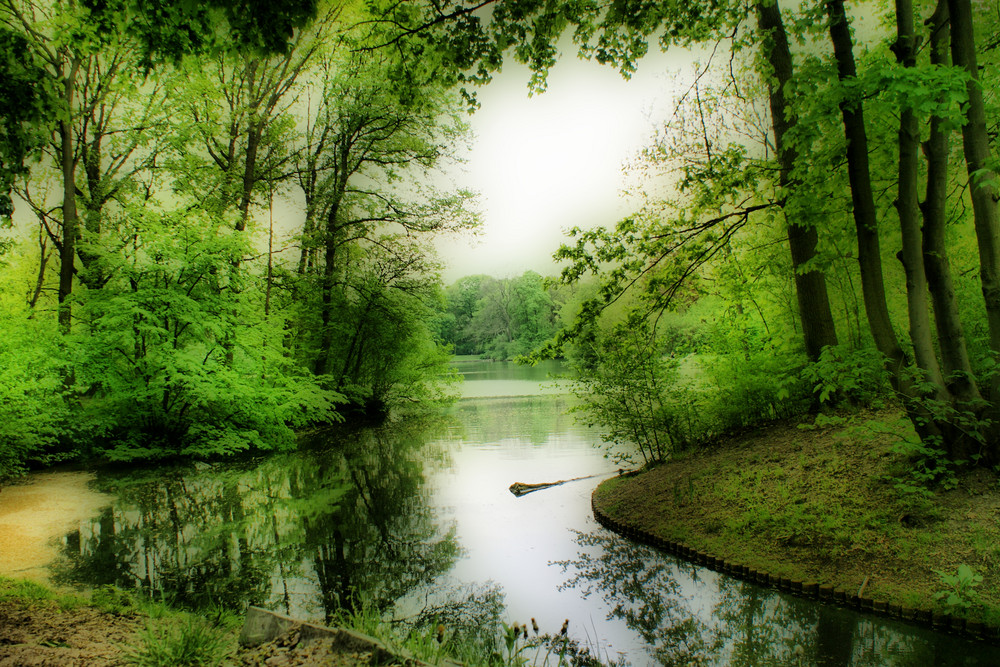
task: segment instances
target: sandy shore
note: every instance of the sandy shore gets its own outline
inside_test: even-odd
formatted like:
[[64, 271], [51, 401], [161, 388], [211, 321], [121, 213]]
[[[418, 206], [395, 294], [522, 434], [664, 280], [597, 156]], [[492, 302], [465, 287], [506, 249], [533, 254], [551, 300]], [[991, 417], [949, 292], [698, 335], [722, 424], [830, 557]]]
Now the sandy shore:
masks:
[[48, 568], [58, 556], [62, 538], [68, 533], [78, 529], [81, 523], [109, 504], [112, 497], [93, 490], [87, 484], [95, 477], [89, 472], [44, 472], [30, 475], [24, 481], [0, 488], [0, 575], [25, 578], [50, 584]]

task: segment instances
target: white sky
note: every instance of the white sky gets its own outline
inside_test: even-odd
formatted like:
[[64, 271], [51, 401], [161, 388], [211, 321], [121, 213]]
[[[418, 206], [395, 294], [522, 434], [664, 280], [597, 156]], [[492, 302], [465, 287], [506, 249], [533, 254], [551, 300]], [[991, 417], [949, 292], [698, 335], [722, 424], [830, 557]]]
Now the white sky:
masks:
[[482, 107], [470, 120], [476, 138], [459, 184], [480, 192], [483, 227], [478, 238], [446, 238], [436, 244], [446, 268], [443, 275], [446, 285], [465, 275], [484, 273], [500, 277], [518, 275], [531, 268], [544, 274], [556, 272], [550, 256], [565, 239], [564, 231], [573, 226], [611, 225], [633, 208], [621, 193], [623, 182], [622, 164], [648, 143], [656, 127], [673, 112], [674, 97], [684, 91], [673, 91], [677, 70], [684, 71], [692, 59], [686, 52], [671, 57], [658, 52], [645, 57], [632, 79], [625, 82], [614, 68], [576, 59], [574, 51], [567, 51], [550, 73], [547, 92], [531, 97], [527, 95], [528, 69], [511, 64], [478, 94]]

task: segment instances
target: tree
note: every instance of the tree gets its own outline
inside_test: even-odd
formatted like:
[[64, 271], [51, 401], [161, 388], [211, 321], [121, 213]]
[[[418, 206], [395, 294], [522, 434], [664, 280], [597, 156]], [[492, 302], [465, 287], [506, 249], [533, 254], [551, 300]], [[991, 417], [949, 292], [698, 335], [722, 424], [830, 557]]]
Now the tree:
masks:
[[970, 196], [973, 207], [973, 217], [979, 249], [980, 275], [990, 334], [990, 348], [995, 353], [1000, 352], [1000, 220], [997, 203], [1000, 193], [996, 170], [992, 163], [990, 141], [987, 129], [986, 115], [976, 53], [972, 3], [968, 0], [948, 0], [949, 17], [951, 28], [951, 50], [954, 65], [963, 69], [967, 76], [967, 103], [962, 129], [963, 147], [969, 179]]
[[[817, 27], [827, 28], [838, 86], [813, 78], [829, 94], [813, 96], [810, 122], [826, 122], [831, 99], [839, 112], [845, 140], [838, 147], [846, 161], [860, 280], [869, 332], [887, 364], [917, 428], [929, 442], [962, 441], [972, 425], [974, 446], [949, 445], [952, 458], [965, 460], [969, 455], [996, 458], [984, 428], [995, 410], [981, 405], [959, 321], [939, 222], [943, 203], [940, 188], [946, 171], [944, 133], [965, 99], [961, 121], [979, 251], [979, 263], [992, 350], [996, 350], [995, 322], [996, 196], [971, 18], [973, 6], [965, 0], [951, 2], [953, 61], [966, 72], [963, 78], [945, 67], [937, 45], [931, 66], [917, 66], [911, 5], [903, 1], [897, 5], [896, 68], [882, 62], [859, 73], [844, 2], [829, 0], [823, 3], [827, 20], [819, 23], [814, 8], [803, 8], [807, 19], [796, 23], [799, 39], [810, 46], [819, 45]], [[635, 217], [610, 232], [576, 232], [577, 243], [560, 251], [560, 257], [571, 262], [563, 277], [573, 281], [588, 272], [605, 273], [601, 297], [583, 308], [582, 321], [591, 320], [634, 285], [653, 298], [649, 310], [655, 318], [678, 292], [682, 283], [728, 247], [734, 233], [745, 226], [758, 205], [736, 206], [735, 193], [750, 188], [750, 170], [736, 171], [748, 161], [738, 146], [722, 152], [705, 135], [704, 162], [685, 172], [687, 186], [695, 173], [717, 186], [700, 189], [733, 208], [677, 215], [671, 230]], [[740, 36], [739, 2], [634, 8], [615, 3], [603, 8], [574, 5], [575, 17], [560, 12], [567, 7], [528, 3], [515, 16], [498, 10], [485, 25], [459, 18], [461, 12], [429, 14], [410, 31], [426, 30], [448, 22], [488, 43], [473, 49], [482, 60], [474, 77], [487, 78], [505, 49], [512, 46], [516, 58], [536, 67], [535, 85], [544, 86], [544, 71], [554, 60], [553, 40], [570, 25], [583, 52], [630, 72], [653, 34], [663, 46], [723, 39], [730, 30], [734, 52], [750, 43]], [[772, 122], [780, 167], [778, 180], [786, 215], [796, 196], [816, 197], [805, 188], [830, 177], [807, 164], [795, 164], [795, 153], [809, 152], [808, 133], [797, 109], [810, 107], [803, 97], [793, 97], [809, 77], [827, 77], [828, 61], [809, 55], [805, 75], [792, 72], [790, 50], [783, 45], [781, 12], [771, 3], [756, 4], [759, 28], [765, 33], [765, 60], [774, 70], [777, 84], [771, 87]], [[869, 143], [865, 107], [872, 99], [889, 100], [901, 120], [891, 145], [897, 151], [893, 169], [910, 332], [906, 346], [900, 344], [887, 295], [879, 215], [870, 159], [878, 154]], [[820, 290], [801, 285], [810, 268], [817, 268], [814, 239], [790, 237], [800, 304]], [[932, 138], [925, 151], [932, 165], [921, 233], [918, 187], [920, 120], [932, 117]], [[815, 359], [820, 347], [808, 329], [814, 328], [800, 305], [808, 349]], [[554, 346], [584, 332], [583, 324], [564, 333]], [[826, 138], [835, 171], [838, 146]], [[802, 219], [790, 219], [789, 233], [805, 226]], [[720, 183], [730, 183], [729, 199], [720, 198]], [[966, 87], [963, 96], [955, 95], [958, 80]], [[942, 11], [932, 23], [943, 26]], [[928, 300], [935, 304], [933, 325]], [[947, 377], [936, 355], [940, 349]]]
[[29, 40], [18, 30], [11, 27], [5, 22], [0, 29], [0, 106], [5, 111], [0, 118], [0, 221], [8, 221], [14, 210], [10, 194], [15, 180], [28, 171], [25, 161], [38, 151], [46, 139], [44, 129], [53, 111], [55, 91], [47, 83], [43, 66], [38, 62], [37, 55], [29, 48]]
[[[423, 66], [400, 61], [391, 55], [326, 59], [316, 82], [317, 99], [306, 128], [306, 150], [298, 156], [298, 183], [305, 196], [306, 217], [298, 266], [303, 284], [316, 284], [319, 297], [316, 339], [307, 345], [316, 375], [329, 375], [339, 387], [349, 375], [338, 368], [335, 350], [339, 326], [347, 324], [337, 316], [351, 303], [362, 303], [360, 323], [366, 321], [375, 306], [370, 296], [389, 286], [408, 292], [415, 273], [431, 271], [425, 252], [401, 241], [405, 235], [423, 236], [468, 227], [476, 221], [465, 209], [466, 193], [421, 192], [415, 177], [405, 189], [399, 187], [402, 178], [435, 169], [448, 158], [448, 145], [463, 131], [445, 89], [435, 84], [427, 71], [410, 71]], [[389, 258], [397, 268], [370, 276], [356, 271], [358, 266], [369, 266], [366, 256], [381, 264]], [[360, 325], [347, 332], [348, 340], [363, 335]], [[384, 76], [399, 81], [396, 87], [385, 87]], [[366, 284], [375, 277], [375, 292]]]
[[319, 3], [315, 0], [212, 0], [208, 2], [192, 3], [181, 0], [82, 0], [82, 4], [89, 10], [103, 36], [124, 30], [135, 35], [144, 47], [144, 60], [147, 67], [163, 60], [178, 60], [185, 55], [198, 54], [219, 50], [264, 55], [285, 52], [293, 40], [296, 32], [303, 30], [316, 15]]
[[[35, 91], [55, 90], [58, 94], [47, 98], [53, 106], [35, 120], [50, 119], [48, 126], [41, 122], [29, 127], [38, 135], [49, 134], [46, 155], [61, 176], [61, 203], [56, 211], [32, 189], [34, 178], [25, 171], [17, 193], [29, 204], [59, 254], [59, 321], [63, 331], [68, 332], [72, 321], [72, 298], [75, 280], [98, 290], [107, 278], [101, 265], [108, 240], [101, 237], [107, 206], [135, 184], [136, 178], [154, 164], [163, 147], [151, 145], [150, 136], [161, 141], [166, 137], [162, 127], [166, 114], [164, 77], [150, 77], [137, 72], [138, 49], [126, 34], [100, 41], [90, 15], [74, 5], [41, 5], [28, 1], [10, 0], [0, 7], [0, 16], [9, 30], [17, 31], [29, 55], [28, 60], [38, 63], [31, 86]], [[136, 98], [141, 89], [146, 100], [141, 105]]]
[[453, 346], [456, 355], [481, 354], [482, 348], [474, 338], [470, 330], [471, 323], [477, 312], [484, 285], [493, 278], [483, 275], [464, 276], [447, 287], [445, 293], [447, 318], [440, 333], [442, 338]]
[[[319, 389], [303, 371], [292, 365], [275, 342], [281, 340], [280, 331], [269, 330], [279, 322], [262, 321], [258, 303], [248, 300], [236, 302], [218, 284], [252, 282], [249, 268], [238, 260], [248, 254], [247, 238], [230, 232], [228, 219], [208, 214], [157, 210], [151, 201], [127, 216], [133, 244], [117, 257], [109, 284], [86, 299], [81, 315], [91, 333], [80, 353], [76, 380], [93, 395], [85, 417], [90, 427], [79, 437], [90, 439], [95, 453], [112, 460], [218, 456], [249, 449], [264, 451], [286, 449], [294, 445], [293, 427], [337, 419], [333, 410], [342, 397]], [[257, 335], [232, 336], [238, 322]]]
[[[765, 59], [773, 70], [774, 80], [769, 86], [769, 99], [775, 148], [779, 163], [778, 184], [786, 200], [781, 205], [787, 210], [790, 206], [789, 198], [799, 197], [798, 184], [793, 181], [792, 175], [799, 157], [794, 147], [789, 145], [786, 135], [795, 121], [785, 97], [785, 90], [793, 76], [793, 61], [779, 7], [777, 1], [759, 0], [756, 4], [758, 28], [765, 33], [762, 46], [766, 54]], [[789, 245], [806, 350], [811, 359], [816, 360], [825, 346], [837, 344], [836, 328], [830, 306], [824, 274], [817, 266], [818, 231], [809, 221], [790, 219], [787, 224]]]
[[[949, 142], [948, 120], [940, 113], [931, 115], [928, 140], [922, 145], [927, 164], [926, 195], [920, 206], [923, 223], [923, 260], [934, 311], [937, 336], [941, 351], [942, 369], [950, 392], [963, 404], [974, 404], [982, 399], [973, 373], [963, 325], [960, 318], [945, 235], [947, 202]], [[947, 5], [944, 0], [940, 0], [929, 22], [930, 63], [932, 67], [943, 68], [948, 65], [948, 41], [949, 27]]]

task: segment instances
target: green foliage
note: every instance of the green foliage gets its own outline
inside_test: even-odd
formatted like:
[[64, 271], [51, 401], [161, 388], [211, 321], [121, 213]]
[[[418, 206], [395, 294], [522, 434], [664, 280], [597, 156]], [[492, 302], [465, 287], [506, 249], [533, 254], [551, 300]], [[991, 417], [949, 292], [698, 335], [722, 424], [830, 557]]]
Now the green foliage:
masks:
[[66, 384], [67, 365], [65, 346], [53, 329], [44, 322], [29, 318], [23, 307], [12, 299], [0, 294], [0, 404], [0, 479], [22, 474], [30, 464], [52, 463], [67, 455], [60, 443], [68, 433], [71, 412]]
[[149, 209], [126, 223], [135, 241], [132, 252], [120, 258], [111, 271], [115, 277], [103, 289], [88, 292], [81, 315], [91, 328], [78, 345], [77, 383], [92, 397], [84, 403], [83, 436], [91, 440], [93, 452], [116, 461], [177, 456], [212, 457], [249, 449], [266, 450], [289, 448], [294, 444], [293, 427], [332, 419], [339, 395], [323, 390], [286, 360], [275, 346], [282, 334], [272, 321], [260, 320], [249, 297], [232, 297], [232, 290], [242, 291], [254, 279], [237, 263], [246, 241], [226, 229], [225, 220], [207, 215], [161, 215]]
[[[957, 487], [958, 483], [956, 462], [949, 459], [939, 443], [931, 439], [922, 439], [913, 432], [900, 438], [893, 447], [892, 451], [905, 457], [906, 467], [902, 473], [892, 479], [893, 484], [902, 496], [927, 499], [933, 496], [933, 487], [938, 486], [944, 490], [951, 490]], [[872, 424], [872, 428], [879, 428], [878, 424]]]
[[126, 615], [136, 613], [137, 609], [136, 601], [130, 593], [110, 585], [105, 585], [92, 590], [90, 598], [91, 604], [102, 612], [117, 615]]
[[633, 455], [626, 445], [636, 446], [645, 464], [663, 461], [697, 441], [704, 431], [699, 415], [704, 399], [691, 385], [680, 382], [678, 358], [666, 356], [654, 330], [637, 318], [633, 318], [589, 340], [576, 369], [579, 378], [576, 392], [585, 402], [573, 410], [582, 413], [584, 422], [600, 428], [613, 449], [610, 453], [619, 461], [632, 461]]
[[52, 590], [36, 582], [24, 579], [13, 579], [5, 577], [0, 577], [0, 600], [18, 600], [31, 602], [35, 602], [43, 600], [50, 600], [56, 597]]
[[228, 643], [221, 633], [202, 620], [192, 616], [182, 624], [172, 627], [164, 623], [149, 626], [139, 634], [137, 644], [127, 647], [125, 653], [126, 663], [139, 667], [209, 667], [222, 664], [229, 651]]
[[843, 346], [827, 346], [822, 352], [819, 360], [806, 366], [802, 372], [802, 378], [812, 387], [812, 392], [820, 404], [836, 406], [844, 405], [857, 406], [865, 406], [872, 405], [885, 396], [888, 390], [888, 374], [885, 368], [882, 355], [872, 348], [866, 348], [854, 350]]
[[257, 0], [219, 1], [192, 3], [175, 0], [138, 1], [134, 0], [86, 0], [82, 3], [90, 12], [91, 19], [108, 37], [120, 31], [133, 33], [144, 46], [144, 63], [148, 66], [163, 60], [176, 61], [189, 54], [208, 53], [225, 49], [265, 53], [286, 51], [296, 30], [302, 30], [317, 14], [316, 0], [280, 0], [276, 2]]
[[958, 566], [955, 574], [949, 574], [940, 570], [934, 570], [944, 588], [934, 593], [933, 597], [941, 602], [952, 611], [966, 611], [981, 604], [977, 589], [983, 582], [983, 576], [964, 563]]
[[561, 295], [538, 274], [531, 270], [518, 277], [497, 279], [487, 276], [470, 276], [460, 279], [446, 290], [446, 320], [442, 322], [440, 334], [445, 341], [453, 345], [456, 354], [477, 354], [493, 360], [507, 360], [530, 354], [550, 339], [556, 333], [559, 323], [558, 300], [566, 296]]
[[53, 82], [47, 79], [25, 37], [4, 26], [0, 26], [0, 108], [3, 112], [0, 116], [0, 221], [8, 222], [13, 210], [10, 194], [16, 178], [28, 172], [27, 162], [47, 138], [47, 125], [53, 118], [55, 97], [51, 86]]
[[702, 419], [717, 434], [753, 426], [767, 421], [786, 418], [799, 413], [807, 406], [807, 390], [795, 376], [794, 369], [802, 365], [804, 359], [800, 350], [767, 346], [761, 349], [747, 350], [741, 353], [709, 354], [699, 363], [712, 383], [706, 390], [712, 398], [706, 400], [706, 412]]

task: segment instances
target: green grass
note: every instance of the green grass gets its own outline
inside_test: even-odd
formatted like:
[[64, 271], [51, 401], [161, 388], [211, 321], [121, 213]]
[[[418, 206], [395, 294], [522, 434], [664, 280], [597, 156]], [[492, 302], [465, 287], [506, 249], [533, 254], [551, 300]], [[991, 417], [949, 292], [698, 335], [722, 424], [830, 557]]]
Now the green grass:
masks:
[[60, 611], [67, 612], [84, 607], [90, 607], [108, 616], [131, 617], [138, 623], [146, 619], [146, 629], [138, 633], [131, 644], [125, 647], [124, 653], [127, 664], [149, 667], [169, 666], [218, 665], [235, 649], [236, 628], [242, 623], [242, 618], [232, 613], [203, 611], [197, 616], [161, 603], [148, 601], [127, 591], [110, 586], [101, 586], [86, 594], [60, 592], [33, 581], [0, 577], [0, 602], [14, 603], [30, 609], [54, 604]]
[[181, 623], [165, 623], [152, 624], [139, 634], [135, 643], [125, 649], [125, 663], [139, 667], [213, 667], [222, 664], [233, 648], [230, 639], [220, 630], [205, 621], [190, 616]]
[[[714, 448], [692, 453], [638, 476], [611, 480], [599, 486], [594, 500], [607, 515], [655, 534], [779, 576], [827, 583], [854, 592], [867, 577], [869, 594], [882, 600], [944, 611], [960, 610], [967, 617], [988, 620], [1000, 617], [1000, 527], [994, 519], [1000, 511], [1000, 491], [995, 474], [982, 470], [958, 474], [953, 484], [909, 490], [918, 483], [908, 475], [913, 468], [912, 460], [900, 443], [912, 438], [896, 415], [886, 413], [849, 416], [799, 430], [794, 423], [779, 425], [721, 443]], [[953, 576], [963, 564], [982, 579], [966, 604], [958, 605], [939, 593], [955, 583], [938, 572]]]

